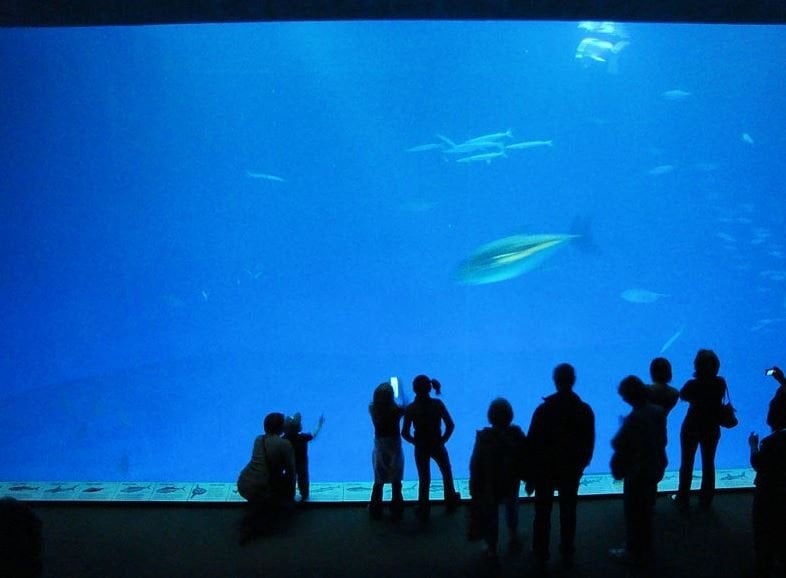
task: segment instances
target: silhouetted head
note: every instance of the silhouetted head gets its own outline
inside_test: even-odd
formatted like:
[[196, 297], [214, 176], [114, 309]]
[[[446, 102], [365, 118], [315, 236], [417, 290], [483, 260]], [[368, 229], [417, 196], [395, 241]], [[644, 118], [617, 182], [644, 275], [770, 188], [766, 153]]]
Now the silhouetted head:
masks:
[[694, 376], [697, 378], [711, 378], [717, 376], [720, 368], [720, 361], [714, 351], [706, 349], [700, 349], [697, 354], [694, 360]]
[[395, 393], [390, 383], [384, 382], [376, 387], [373, 396], [373, 403], [386, 404], [393, 404], [395, 401]]
[[643, 403], [647, 398], [647, 393], [646, 386], [640, 378], [630, 375], [622, 380], [619, 385], [618, 391], [623, 400], [633, 406]]
[[436, 379], [432, 379], [425, 375], [422, 374], [415, 377], [413, 381], [413, 390], [416, 395], [427, 396], [433, 388], [437, 395], [440, 395], [441, 391], [441, 384]]
[[278, 412], [269, 413], [265, 418], [263, 426], [265, 433], [270, 434], [280, 435], [283, 431], [285, 420], [284, 414]]
[[572, 390], [576, 380], [574, 367], [569, 364], [563, 363], [554, 368], [553, 375], [553, 380], [558, 391], [568, 391]]
[[490, 404], [487, 415], [489, 423], [493, 426], [503, 428], [509, 426], [513, 419], [513, 410], [511, 405], [505, 398], [496, 398]]
[[9, 497], [0, 498], [0, 575], [5, 576], [32, 578], [41, 576], [42, 570], [41, 554], [42, 550], [42, 523], [31, 508], [26, 504]]
[[283, 428], [284, 435], [295, 435], [302, 431], [302, 422], [301, 415], [298, 411], [292, 416], [286, 418]]
[[672, 368], [670, 362], [665, 358], [660, 357], [653, 359], [650, 365], [650, 375], [653, 382], [667, 384], [672, 380]]

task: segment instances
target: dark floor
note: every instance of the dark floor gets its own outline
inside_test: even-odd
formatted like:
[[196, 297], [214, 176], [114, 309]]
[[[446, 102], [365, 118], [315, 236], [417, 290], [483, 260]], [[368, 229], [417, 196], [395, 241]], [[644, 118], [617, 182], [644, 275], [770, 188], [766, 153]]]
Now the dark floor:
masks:
[[[299, 509], [288, 527], [273, 535], [259, 538], [239, 547], [239, 524], [244, 512], [242, 504], [211, 506], [142, 505], [130, 506], [62, 504], [34, 504], [44, 525], [46, 577], [246, 577], [259, 576], [308, 578], [343, 577], [390, 577], [535, 576], [529, 548], [533, 513], [531, 500], [523, 502], [520, 517], [525, 545], [522, 553], [515, 556], [501, 555], [499, 568], [492, 570], [481, 561], [481, 545], [465, 541], [465, 507], [449, 516], [440, 505], [434, 508], [431, 521], [425, 528], [416, 522], [410, 507], [402, 521], [395, 523], [388, 518], [372, 522], [362, 505], [311, 506]], [[750, 491], [719, 494], [711, 511], [681, 517], [666, 497], [660, 497], [656, 506], [657, 562], [648, 572], [623, 567], [607, 559], [607, 549], [623, 543], [622, 501], [620, 497], [585, 499], [579, 503], [577, 547], [574, 570], [562, 569], [558, 555], [553, 556], [549, 569], [551, 576], [591, 577], [656, 576], [734, 578], [749, 576], [752, 564], [750, 514], [752, 495]], [[504, 529], [500, 544], [506, 543]]]

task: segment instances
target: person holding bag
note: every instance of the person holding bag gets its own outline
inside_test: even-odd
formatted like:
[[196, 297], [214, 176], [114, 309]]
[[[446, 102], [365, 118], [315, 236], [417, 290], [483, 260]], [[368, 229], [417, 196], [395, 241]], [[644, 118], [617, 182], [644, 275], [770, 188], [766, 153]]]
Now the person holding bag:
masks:
[[700, 349], [694, 360], [694, 378], [685, 383], [680, 392], [680, 399], [690, 404], [680, 432], [681, 454], [681, 461], [678, 492], [673, 498], [678, 508], [685, 513], [689, 508], [689, 498], [696, 452], [701, 449], [702, 478], [699, 496], [699, 509], [708, 510], [714, 497], [715, 483], [715, 457], [720, 437], [721, 416], [723, 412], [723, 400], [727, 393], [727, 385], [725, 380], [719, 376], [720, 362], [718, 357], [712, 350]]

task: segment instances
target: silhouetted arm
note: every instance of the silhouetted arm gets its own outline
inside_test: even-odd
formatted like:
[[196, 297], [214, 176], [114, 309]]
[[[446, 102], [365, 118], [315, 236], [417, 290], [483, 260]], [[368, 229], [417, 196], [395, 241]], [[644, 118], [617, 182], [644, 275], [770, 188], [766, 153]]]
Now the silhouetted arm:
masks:
[[411, 433], [412, 420], [410, 414], [405, 411], [401, 435], [404, 440], [414, 445], [415, 441]]
[[586, 406], [585, 425], [585, 434], [586, 442], [583, 448], [582, 459], [583, 468], [587, 467], [591, 461], [594, 452], [595, 438], [595, 417], [593, 412], [589, 406]]
[[760, 447], [759, 436], [753, 432], [749, 436], [748, 440], [750, 451], [750, 463], [754, 470], [758, 472], [761, 466], [760, 461]]
[[315, 439], [320, 431], [325, 421], [325, 419], [324, 415], [321, 415], [315, 428], [312, 433], [312, 439]]
[[399, 388], [400, 395], [398, 401], [397, 399], [397, 403], [400, 407], [405, 408], [409, 405], [405, 389], [403, 388]]
[[476, 431], [476, 439], [470, 461], [470, 478], [469, 485], [470, 495], [473, 497], [479, 496], [482, 489], [481, 487], [482, 477], [481, 475], [478, 451], [478, 438], [480, 433]]
[[635, 449], [633, 448], [632, 437], [632, 430], [634, 425], [630, 415], [624, 419], [619, 430], [612, 440], [611, 444], [614, 451], [611, 459], [610, 466], [611, 472], [614, 479], [619, 480], [624, 479], [628, 472]]
[[696, 381], [690, 380], [683, 386], [679, 393], [679, 398], [689, 403], [693, 402], [695, 397]]
[[455, 425], [446, 407], [442, 403], [442, 419], [445, 424], [445, 431], [441, 439], [442, 443], [445, 445], [452, 435], [455, 429]]
[[529, 496], [534, 490], [534, 483], [543, 469], [543, 461], [542, 450], [544, 442], [544, 427], [542, 415], [542, 406], [540, 406], [534, 411], [527, 434], [530, 467], [529, 472], [529, 478], [525, 485], [525, 490]]
[[782, 370], [777, 366], [773, 366], [772, 369], [773, 370], [772, 377], [782, 386], [786, 386], [786, 378]]
[[287, 498], [289, 499], [293, 499], [295, 494], [295, 456], [293, 446], [287, 441], [283, 451], [284, 453], [284, 468], [283, 477], [286, 484]]
[[769, 427], [774, 430], [780, 429], [786, 425], [786, 387], [782, 386], [777, 389], [775, 394], [769, 404], [768, 412], [766, 422]]
[[667, 389], [668, 392], [672, 392], [673, 394], [666, 398], [666, 403], [664, 408], [667, 414], [675, 407], [679, 400], [679, 392], [675, 389]]

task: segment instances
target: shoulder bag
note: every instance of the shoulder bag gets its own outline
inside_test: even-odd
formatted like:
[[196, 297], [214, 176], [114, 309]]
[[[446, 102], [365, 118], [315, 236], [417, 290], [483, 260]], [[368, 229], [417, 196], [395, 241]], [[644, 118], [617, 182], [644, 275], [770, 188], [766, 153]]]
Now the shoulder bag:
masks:
[[739, 421], [736, 415], [736, 411], [734, 407], [731, 403], [728, 387], [725, 388], [724, 399], [720, 408], [719, 421], [719, 426], [726, 428], [733, 428], [738, 425]]

